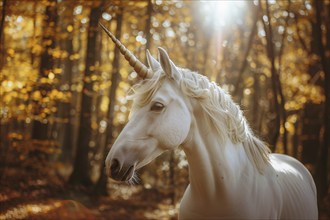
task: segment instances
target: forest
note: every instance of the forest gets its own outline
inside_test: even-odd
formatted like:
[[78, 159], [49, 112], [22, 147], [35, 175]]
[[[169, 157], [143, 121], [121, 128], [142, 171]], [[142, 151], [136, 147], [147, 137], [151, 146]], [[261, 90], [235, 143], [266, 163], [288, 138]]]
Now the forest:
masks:
[[177, 219], [180, 200], [189, 182], [188, 163], [182, 150], [168, 151], [138, 171], [139, 181], [134, 185], [116, 182], [106, 176], [104, 161], [116, 138], [127, 122], [132, 103], [127, 97], [131, 87], [141, 80], [99, 25], [100, 22], [108, 29], [143, 63], [147, 65], [146, 54], [147, 48], [155, 58], [159, 47], [164, 47], [178, 66], [190, 69], [208, 77], [231, 95], [234, 101], [240, 106], [252, 129], [260, 138], [268, 143], [272, 151], [293, 156], [303, 163], [311, 173], [316, 184], [318, 197], [319, 219], [330, 219], [330, 7], [329, 0], [173, 0], [0, 0], [0, 7], [0, 219]]

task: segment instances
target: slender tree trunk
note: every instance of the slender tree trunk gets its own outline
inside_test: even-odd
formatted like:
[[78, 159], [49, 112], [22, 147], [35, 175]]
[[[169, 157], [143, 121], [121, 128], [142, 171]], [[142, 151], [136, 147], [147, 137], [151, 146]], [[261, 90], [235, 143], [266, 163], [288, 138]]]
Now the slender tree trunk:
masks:
[[[112, 135], [114, 128], [113, 121], [114, 123], [114, 109], [116, 101], [116, 93], [118, 85], [120, 81], [120, 72], [119, 74], [120, 67], [120, 63], [119, 63], [121, 55], [118, 47], [115, 47], [114, 52], [114, 57], [112, 65], [112, 72], [111, 83], [112, 81], [111, 87], [109, 93], [109, 98], [110, 100], [108, 108], [109, 122], [106, 133], [107, 134], [107, 138], [106, 145], [103, 151], [104, 151], [104, 162], [108, 152], [113, 140], [113, 136]], [[101, 171], [101, 175], [98, 182], [96, 186], [96, 190], [95, 191], [99, 194], [105, 194], [107, 193], [106, 188], [107, 178], [103, 168], [102, 166], [100, 173]], [[120, 11], [117, 15], [117, 19], [116, 17], [117, 22], [115, 34], [116, 38], [120, 40], [122, 33], [122, 28], [123, 12], [122, 7]]]
[[328, 178], [329, 174], [328, 169], [329, 151], [330, 145], [330, 61], [327, 54], [330, 54], [330, 32], [329, 17], [326, 27], [326, 46], [323, 45], [322, 36], [322, 28], [321, 30], [322, 22], [322, 10], [328, 10], [328, 13], [330, 13], [330, 7], [328, 4], [328, 8], [324, 8], [324, 3], [321, 1], [314, 1], [315, 12], [316, 20], [316, 34], [319, 47], [318, 50], [321, 63], [322, 69], [324, 73], [324, 87], [325, 99], [324, 122], [324, 127], [323, 142], [320, 150], [316, 173], [316, 180], [318, 191], [318, 195], [320, 200], [324, 198], [327, 194], [328, 186], [329, 188]]
[[[148, 49], [149, 51], [151, 44], [151, 35], [150, 31], [151, 27], [151, 22], [153, 9], [153, 5], [152, 0], [148, 0], [147, 13], [146, 11], [147, 15], [147, 16], [145, 28], [146, 38], [146, 49]], [[147, 64], [147, 59], [145, 55], [145, 64]]]
[[243, 78], [243, 74], [247, 66], [248, 62], [247, 58], [248, 58], [250, 52], [252, 47], [254, 38], [257, 31], [257, 22], [259, 17], [258, 8], [254, 6], [254, 20], [252, 25], [253, 25], [249, 36], [246, 49], [244, 55], [243, 62], [239, 70], [238, 76], [235, 84], [234, 89], [233, 96], [238, 97], [241, 101], [242, 93], [243, 89], [241, 89], [241, 83]]
[[90, 14], [90, 20], [88, 30], [87, 49], [86, 62], [84, 76], [84, 82], [82, 98], [81, 107], [79, 132], [74, 165], [73, 172], [70, 177], [69, 183], [74, 184], [81, 184], [85, 186], [90, 186], [92, 183], [89, 174], [89, 160], [88, 156], [90, 143], [91, 139], [92, 130], [91, 126], [92, 104], [92, 100], [93, 82], [88, 78], [94, 74], [93, 67], [96, 62], [96, 58], [95, 54], [99, 51], [96, 51], [97, 39], [97, 35], [99, 31], [98, 26], [99, 19], [102, 13], [104, 1], [100, 5], [92, 8]]
[[[61, 84], [68, 88], [71, 88], [72, 83], [73, 67], [73, 59], [70, 57], [74, 54], [73, 41], [73, 30], [68, 29], [67, 27], [73, 27], [73, 6], [72, 2], [66, 1], [66, 7], [63, 13], [64, 21], [64, 25], [62, 29], [62, 32], [67, 34], [65, 39], [63, 41], [63, 48], [68, 54], [68, 58], [65, 59], [62, 68], [63, 72], [62, 73]], [[61, 161], [68, 163], [72, 160], [73, 156], [73, 151], [74, 147], [73, 142], [73, 118], [71, 114], [71, 107], [72, 103], [70, 99], [70, 101], [63, 103], [59, 103], [59, 117], [65, 121], [61, 126], [61, 131], [60, 141], [62, 148]]]
[[176, 163], [175, 158], [175, 153], [173, 150], [170, 154], [170, 162], [169, 160], [170, 165], [169, 169], [169, 173], [170, 195], [171, 203], [174, 207], [176, 203], [175, 196], [176, 198], [176, 193], [175, 176], [175, 167]]
[[[282, 57], [285, 45], [285, 42], [286, 36], [289, 17], [289, 12], [285, 20], [285, 29], [282, 38], [281, 42], [281, 46], [278, 57], [278, 66], [277, 80], [277, 86], [279, 94], [279, 98], [280, 106], [281, 111], [280, 112], [282, 120], [283, 136], [283, 149], [285, 154], [288, 154], [288, 145], [287, 147], [288, 142], [287, 138], [288, 134], [288, 132], [285, 125], [287, 120], [287, 115], [285, 107], [285, 98], [283, 92], [282, 86], [280, 78], [281, 69], [282, 65]], [[288, 0], [288, 6], [287, 11], [290, 12], [291, 6], [291, 2], [292, 1]]]
[[[33, 3], [33, 29], [32, 40], [33, 44], [36, 43], [36, 35], [37, 19], [37, 14], [38, 16], [37, 8], [37, 4], [38, 4], [37, 0], [35, 0]], [[35, 56], [36, 58], [34, 51], [33, 52], [33, 48], [32, 46], [30, 51], [31, 57], [30, 55], [31, 59], [30, 62], [33, 67], [35, 64]]]
[[[8, 148], [9, 148], [9, 142], [7, 138], [6, 137], [10, 127], [8, 122], [4, 123], [0, 123], [0, 136], [1, 140], [0, 145], [0, 158], [1, 160], [0, 165], [0, 169], [3, 167], [1, 165], [5, 166], [5, 160]], [[4, 46], [4, 30], [5, 18], [6, 14], [7, 0], [3, 0], [2, 5], [2, 12], [0, 24], [0, 55], [1, 53], [0, 60], [0, 73], [4, 64], [5, 53]], [[1, 178], [2, 176], [2, 170], [0, 170], [0, 176]], [[2, 118], [1, 117], [0, 122], [2, 122]]]
[[4, 57], [5, 59], [4, 52], [5, 52], [4, 47], [4, 27], [6, 14], [7, 0], [3, 0], [2, 7], [2, 12], [0, 24], [0, 54], [2, 55], [0, 59], [0, 72], [4, 64]]
[[[277, 71], [275, 65], [275, 56], [273, 40], [273, 33], [271, 24], [271, 20], [268, 1], [264, 1], [266, 2], [266, 10], [265, 8], [267, 19], [268, 17], [268, 26], [266, 23], [263, 18], [261, 18], [262, 20], [266, 35], [267, 47], [267, 55], [269, 60], [271, 64], [271, 83], [273, 95], [274, 107], [274, 112], [275, 116], [273, 129], [271, 129], [275, 132], [271, 135], [270, 133], [270, 143], [273, 147], [274, 152], [276, 149], [276, 145], [280, 132], [280, 124], [281, 120], [279, 112], [280, 112], [280, 104], [278, 96], [277, 77]], [[259, 0], [259, 6], [262, 11], [262, 6], [262, 2], [263, 1]]]
[[[72, 108], [71, 109], [72, 113], [71, 117], [72, 125], [72, 145], [73, 150], [72, 157], [73, 158], [71, 163], [74, 165], [74, 159], [76, 155], [78, 145], [79, 135], [81, 106], [82, 100], [82, 92], [76, 90], [72, 92], [71, 104]], [[77, 83], [77, 81], [73, 80], [79, 78], [81, 74], [79, 68], [80, 61], [76, 59], [73, 59], [72, 74], [73, 83]], [[80, 34], [78, 34], [77, 39], [77, 47], [73, 49], [75, 50], [73, 54], [78, 54], [82, 52], [85, 48], [83, 45], [83, 36]], [[76, 28], [79, 30], [83, 25], [79, 22]], [[70, 1], [72, 0], [67, 0]]]
[[[317, 108], [313, 107], [311, 103], [305, 103], [303, 111], [302, 110], [303, 114], [300, 114], [300, 123], [302, 135], [307, 132], [310, 133], [312, 128], [312, 133], [316, 133], [313, 135], [319, 135], [316, 137], [309, 136], [309, 137], [300, 141], [302, 149], [301, 154], [300, 152], [302, 162], [307, 163], [314, 163], [316, 166], [320, 159], [318, 155], [321, 151], [322, 145], [322, 139], [319, 134], [319, 127], [323, 132], [322, 126], [322, 122], [320, 122], [319, 126], [311, 126], [310, 123], [304, 123], [311, 120], [315, 122], [315, 116], [323, 114], [324, 108]], [[308, 53], [308, 57], [320, 57], [319, 47], [322, 47], [322, 41], [319, 40], [321, 36], [315, 14], [315, 4], [313, 4], [314, 17], [310, 17], [311, 36], [309, 36], [310, 41], [304, 41], [303, 36], [297, 32], [302, 46]], [[324, 80], [319, 76], [323, 73], [321, 64], [320, 60], [310, 59], [312, 61], [308, 63], [308, 74], [310, 75], [310, 79], [308, 83], [317, 85], [323, 87]], [[299, 26], [299, 22], [298, 18], [295, 20], [297, 29]], [[296, 90], [296, 92], [292, 94], [293, 98], [300, 90]], [[309, 46], [306, 45], [306, 42], [309, 42]], [[314, 113], [309, 113], [312, 111]]]
[[[253, 100], [252, 107], [253, 111], [253, 116], [252, 118], [253, 124], [252, 128], [256, 131], [257, 125], [260, 109], [259, 105], [260, 95], [260, 89], [259, 74], [255, 73], [253, 79], [254, 77], [253, 92], [254, 90], [253, 96]], [[259, 130], [258, 132], [260, 132]]]
[[[54, 66], [54, 58], [50, 52], [56, 47], [55, 37], [57, 20], [57, 5], [56, 0], [50, 0], [45, 13], [43, 23], [43, 33], [42, 46], [45, 48], [41, 56], [39, 71], [39, 79], [48, 78], [48, 75], [52, 70]], [[48, 117], [48, 115], [44, 113], [44, 108], [42, 105], [42, 98], [47, 96], [52, 87], [49, 83], [41, 83], [36, 89], [41, 93], [41, 98], [37, 100], [34, 100], [34, 105], [33, 114], [40, 119], [38, 120], [34, 120], [33, 124], [32, 135], [32, 139], [44, 140], [48, 138], [47, 132], [48, 128], [47, 123], [40, 122], [46, 117]]]
[[2, 43], [4, 28], [5, 19], [6, 13], [7, 0], [2, 0], [2, 12], [0, 24], [0, 42]]

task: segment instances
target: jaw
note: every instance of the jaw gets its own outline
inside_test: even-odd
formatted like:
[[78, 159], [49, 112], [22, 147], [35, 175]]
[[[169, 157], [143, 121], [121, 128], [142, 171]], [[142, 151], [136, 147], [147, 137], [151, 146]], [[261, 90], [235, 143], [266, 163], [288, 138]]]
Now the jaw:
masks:
[[155, 149], [146, 153], [148, 155], [146, 156], [139, 157], [142, 159], [137, 163], [136, 168], [137, 170], [145, 166], [151, 162], [156, 158], [162, 154], [166, 150], [162, 150], [158, 148], [155, 148]]

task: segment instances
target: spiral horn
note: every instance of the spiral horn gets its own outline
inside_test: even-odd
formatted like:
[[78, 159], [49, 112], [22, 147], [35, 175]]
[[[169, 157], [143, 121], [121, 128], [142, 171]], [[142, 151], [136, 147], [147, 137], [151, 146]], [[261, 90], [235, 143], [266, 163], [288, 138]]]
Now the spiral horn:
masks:
[[121, 53], [122, 54], [123, 54], [125, 58], [133, 68], [138, 75], [144, 79], [146, 78], [150, 78], [152, 75], [153, 74], [151, 70], [149, 69], [140, 61], [120, 42], [105, 26], [100, 23], [99, 24], [102, 28], [116, 45], [119, 49]]

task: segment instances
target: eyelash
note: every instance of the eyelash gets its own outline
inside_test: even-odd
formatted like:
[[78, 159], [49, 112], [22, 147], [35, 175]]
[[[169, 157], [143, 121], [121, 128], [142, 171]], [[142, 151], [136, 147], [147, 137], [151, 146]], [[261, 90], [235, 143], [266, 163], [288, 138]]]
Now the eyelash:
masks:
[[159, 112], [163, 110], [165, 106], [163, 106], [165, 105], [159, 102], [155, 102], [155, 104], [154, 102], [150, 109], [150, 111], [152, 111]]

